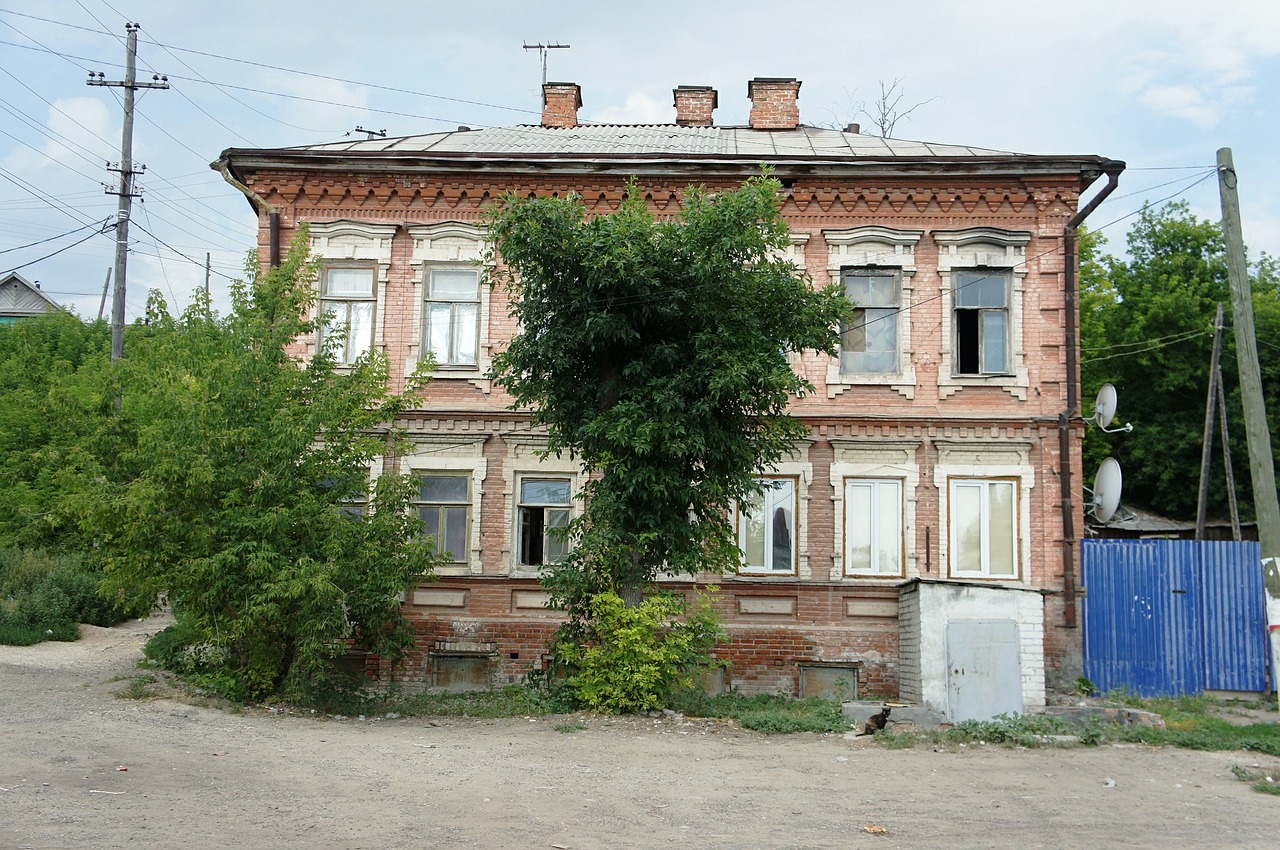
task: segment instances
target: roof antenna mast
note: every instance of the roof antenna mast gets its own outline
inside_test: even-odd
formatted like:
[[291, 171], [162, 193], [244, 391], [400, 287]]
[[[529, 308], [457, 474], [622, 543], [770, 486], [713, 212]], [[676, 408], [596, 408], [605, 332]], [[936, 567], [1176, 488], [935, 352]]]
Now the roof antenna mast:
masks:
[[551, 49], [568, 49], [572, 46], [565, 44], [539, 43], [535, 44], [524, 43], [522, 47], [526, 50], [538, 50], [540, 54], [542, 67], [542, 83], [544, 86], [547, 82], [547, 51]]

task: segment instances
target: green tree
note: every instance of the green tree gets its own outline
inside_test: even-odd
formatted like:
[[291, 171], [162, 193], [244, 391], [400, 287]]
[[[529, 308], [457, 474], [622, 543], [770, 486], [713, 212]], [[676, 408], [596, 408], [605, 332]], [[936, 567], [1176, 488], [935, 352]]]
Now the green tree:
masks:
[[[333, 659], [353, 644], [394, 658], [410, 644], [412, 635], [400, 614], [397, 595], [433, 569], [432, 541], [420, 535], [420, 521], [408, 511], [411, 481], [399, 475], [380, 475], [364, 509], [371, 462], [398, 450], [397, 436], [386, 427], [414, 396], [387, 393], [387, 359], [371, 353], [348, 369], [337, 368], [332, 343], [304, 364], [288, 355], [285, 346], [316, 327], [303, 317], [315, 300], [304, 231], [279, 267], [261, 273], [251, 257], [251, 283], [233, 285], [231, 313], [219, 318], [203, 299], [175, 317], [153, 293], [146, 327], [134, 326], [114, 379], [124, 398], [121, 413], [103, 418], [91, 458], [78, 468], [81, 529], [91, 538], [113, 587], [152, 598], [163, 592], [173, 604], [188, 640], [209, 668], [246, 697], [280, 692], [302, 696], [326, 679]], [[110, 399], [116, 387], [104, 386], [99, 392]]]
[[100, 374], [105, 367], [110, 347], [110, 330], [106, 322], [86, 323], [73, 315], [59, 310], [0, 327], [0, 546], [15, 545], [73, 549], [79, 544], [72, 515], [62, 509], [66, 470], [75, 465], [74, 458], [86, 433], [96, 428], [100, 411], [92, 410], [93, 391], [84, 384], [89, 374]]
[[496, 275], [510, 286], [521, 331], [494, 363], [498, 381], [549, 435], [548, 452], [574, 455], [589, 473], [583, 514], [570, 527], [576, 549], [549, 580], [562, 601], [571, 603], [611, 589], [633, 606], [659, 570], [687, 574], [736, 568], [739, 555], [729, 517], [732, 506], [761, 492], [757, 477], [779, 462], [808, 429], [785, 412], [790, 399], [812, 388], [791, 369], [790, 353], [810, 349], [833, 354], [849, 305], [837, 287], [818, 290], [780, 255], [789, 234], [778, 208], [779, 182], [760, 176], [735, 191], [714, 195], [691, 188], [677, 217], [659, 221], [648, 211], [643, 190], [633, 181], [617, 213], [591, 216], [579, 198], [507, 198], [488, 220], [490, 240], [504, 263]]
[[[1121, 419], [1134, 422], [1133, 433], [1105, 434], [1091, 428], [1086, 439], [1086, 465], [1091, 470], [1108, 453], [1117, 457], [1125, 469], [1125, 502], [1176, 518], [1193, 519], [1196, 513], [1205, 403], [1209, 382], [1213, 319], [1218, 301], [1227, 304], [1227, 323], [1221, 360], [1225, 382], [1233, 458], [1242, 510], [1249, 510], [1247, 463], [1233, 336], [1230, 330], [1230, 294], [1221, 229], [1216, 223], [1195, 218], [1184, 201], [1144, 210], [1128, 235], [1128, 259], [1099, 255], [1100, 244], [1089, 237], [1081, 241], [1081, 311], [1082, 373], [1086, 408], [1092, 392], [1108, 381], [1116, 386], [1121, 399]], [[1280, 291], [1275, 263], [1264, 255], [1251, 269], [1259, 348], [1273, 442], [1280, 433], [1280, 339]], [[1220, 453], [1215, 448], [1210, 513], [1226, 515], [1227, 503]]]

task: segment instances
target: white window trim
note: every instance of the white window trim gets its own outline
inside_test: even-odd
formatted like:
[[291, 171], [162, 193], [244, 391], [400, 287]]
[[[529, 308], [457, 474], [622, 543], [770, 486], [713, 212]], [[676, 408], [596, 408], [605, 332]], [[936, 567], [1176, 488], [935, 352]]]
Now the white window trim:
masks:
[[477, 575], [482, 573], [481, 552], [481, 516], [483, 483], [487, 475], [487, 461], [482, 454], [485, 437], [439, 436], [414, 435], [413, 451], [401, 460], [401, 473], [411, 475], [429, 474], [435, 472], [446, 474], [470, 474], [470, 496], [468, 524], [468, 541], [466, 563], [444, 565], [436, 569], [437, 575]]
[[848, 373], [842, 371], [839, 356], [828, 365], [827, 382], [827, 398], [834, 398], [856, 385], [884, 385], [892, 388], [906, 399], [913, 399], [916, 385], [915, 367], [911, 357], [911, 328], [913, 279], [916, 272], [915, 257], [916, 247], [923, 235], [924, 230], [903, 230], [874, 225], [842, 230], [822, 231], [828, 247], [827, 271], [833, 283], [842, 283], [842, 272], [846, 269], [882, 270], [896, 272], [899, 278], [898, 349], [898, 368], [896, 372]]
[[416, 307], [410, 337], [407, 341], [406, 377], [412, 373], [423, 355], [426, 312], [427, 276], [432, 268], [466, 268], [475, 270], [479, 275], [479, 326], [477, 332], [477, 362], [475, 366], [452, 366], [437, 369], [433, 377], [439, 379], [459, 379], [466, 380], [487, 394], [492, 390], [492, 382], [488, 377], [492, 363], [492, 343], [489, 332], [492, 286], [487, 280], [486, 266], [480, 265], [484, 261], [485, 245], [484, 231], [479, 226], [459, 221], [448, 221], [435, 224], [406, 227], [414, 242], [410, 261], [415, 282], [414, 295]]
[[[1035, 470], [1030, 461], [1031, 443], [1023, 441], [956, 441], [934, 440], [939, 456], [934, 471], [934, 482], [939, 498], [939, 515], [945, 524], [945, 532], [938, 534], [939, 564], [945, 564], [946, 575], [951, 578], [1006, 583], [1027, 586], [1033, 586], [1030, 525], [1032, 492], [1036, 484]], [[1017, 488], [1015, 526], [1017, 564], [1015, 577], [991, 576], [974, 572], [955, 573], [951, 561], [952, 535], [950, 483], [951, 479], [1015, 479]]]
[[[917, 556], [912, 542], [916, 527], [920, 470], [916, 460], [920, 441], [900, 440], [831, 439], [835, 460], [830, 469], [830, 479], [833, 489], [835, 525], [834, 534], [834, 566], [830, 579], [834, 581], [860, 581], [882, 579], [898, 580], [918, 574]], [[846, 568], [846, 521], [845, 480], [852, 479], [896, 479], [902, 481], [902, 572], [898, 574], [855, 573]]]
[[[795, 553], [795, 563], [791, 572], [761, 571], [750, 571], [742, 568], [735, 575], [741, 580], [756, 580], [774, 577], [791, 581], [812, 579], [808, 549], [809, 526], [808, 522], [812, 477], [812, 464], [796, 460], [782, 461], [774, 467], [758, 474], [756, 478], [792, 478], [796, 480]], [[736, 541], [741, 541], [739, 508], [735, 506], [731, 519]]]
[[503, 553], [502, 560], [512, 578], [538, 578], [544, 573], [545, 565], [526, 565], [519, 563], [520, 548], [519, 527], [519, 487], [523, 478], [568, 478], [570, 482], [570, 521], [580, 514], [580, 493], [584, 478], [581, 466], [567, 456], [539, 458], [537, 453], [547, 448], [546, 436], [534, 434], [503, 434], [503, 439], [508, 447], [504, 468], [504, 496], [503, 515], [507, 524], [507, 547]]
[[[997, 386], [1024, 402], [1028, 395], [1029, 377], [1024, 339], [1024, 312], [1025, 280], [1027, 273], [1026, 249], [1031, 237], [1031, 232], [1005, 230], [987, 227], [975, 227], [953, 231], [934, 231], [933, 236], [939, 248], [938, 265], [942, 295], [942, 336], [943, 342], [938, 377], [940, 399], [945, 399], [965, 387]], [[956, 375], [953, 349], [955, 336], [953, 292], [956, 272], [989, 269], [1009, 272], [1011, 279], [1008, 306], [1007, 340], [1010, 372], [998, 375]]]
[[[311, 254], [328, 265], [352, 267], [366, 265], [376, 267], [374, 278], [374, 324], [371, 350], [385, 352], [384, 318], [386, 290], [391, 262], [392, 244], [397, 224], [379, 224], [343, 219], [328, 221], [310, 222]], [[320, 335], [318, 331], [302, 339], [308, 357], [313, 357], [316, 353]], [[318, 295], [323, 296], [321, 280], [316, 282]], [[317, 311], [321, 298], [317, 297]]]

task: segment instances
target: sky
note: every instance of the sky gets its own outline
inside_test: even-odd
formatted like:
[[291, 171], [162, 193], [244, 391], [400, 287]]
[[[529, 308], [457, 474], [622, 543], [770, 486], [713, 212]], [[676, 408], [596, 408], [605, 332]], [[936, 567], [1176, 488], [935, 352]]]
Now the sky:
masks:
[[167, 75], [170, 89], [139, 91], [133, 140], [133, 162], [146, 166], [131, 219], [126, 316], [140, 316], [151, 289], [180, 310], [209, 276], [215, 306], [226, 307], [229, 281], [243, 275], [245, 254], [255, 243], [256, 219], [245, 198], [208, 166], [227, 148], [302, 146], [364, 136], [357, 127], [398, 136], [539, 121], [542, 59], [525, 44], [569, 44], [547, 52], [548, 78], [582, 86], [580, 119], [597, 122], [672, 123], [672, 88], [706, 84], [719, 90], [716, 124], [745, 125], [748, 113], [747, 82], [754, 77], [799, 78], [802, 123], [869, 128], [881, 85], [897, 84], [902, 97], [893, 137], [1036, 154], [1098, 154], [1129, 163], [1118, 189], [1086, 222], [1105, 236], [1111, 253], [1123, 254], [1126, 230], [1143, 204], [1183, 198], [1200, 218], [1221, 218], [1214, 165], [1218, 147], [1232, 147], [1249, 253], [1280, 255], [1280, 116], [1280, 4], [1251, 0], [1073, 0], [1069, 3], [822, 0], [703, 2], [505, 2], [224, 0], [214, 4], [189, 0], [0, 0], [0, 274], [15, 270], [85, 318], [97, 317], [105, 279], [114, 262], [114, 235], [98, 231], [116, 215], [115, 174], [106, 168], [121, 161], [122, 89], [85, 84], [91, 71], [123, 81], [125, 22], [139, 22], [138, 79]]

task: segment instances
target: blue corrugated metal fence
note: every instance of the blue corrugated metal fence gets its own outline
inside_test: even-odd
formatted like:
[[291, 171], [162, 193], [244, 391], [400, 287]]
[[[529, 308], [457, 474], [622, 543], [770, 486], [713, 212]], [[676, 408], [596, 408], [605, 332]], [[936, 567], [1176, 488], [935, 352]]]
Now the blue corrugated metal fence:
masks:
[[1258, 542], [1155, 540], [1084, 540], [1082, 546], [1082, 574], [1085, 591], [1083, 630], [1085, 675], [1102, 691], [1125, 687], [1143, 696], [1195, 694], [1205, 690], [1265, 691], [1267, 652], [1265, 602]]

